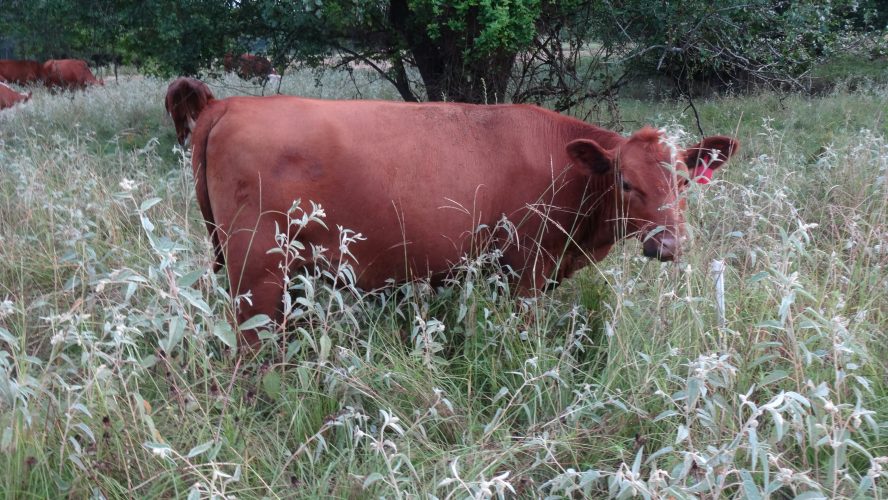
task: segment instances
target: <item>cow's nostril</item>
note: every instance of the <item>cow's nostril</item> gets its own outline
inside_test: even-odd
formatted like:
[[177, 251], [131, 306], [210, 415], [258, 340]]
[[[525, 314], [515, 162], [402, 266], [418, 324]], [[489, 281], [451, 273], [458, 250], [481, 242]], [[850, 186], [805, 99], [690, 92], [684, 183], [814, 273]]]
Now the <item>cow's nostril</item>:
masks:
[[643, 247], [643, 255], [648, 258], [656, 258], [662, 261], [673, 261], [676, 254], [677, 240], [673, 237], [667, 236], [661, 239], [651, 238], [644, 242]]
[[643, 247], [643, 255], [648, 258], [658, 258], [658, 248], [654, 245], [649, 245], [645, 244]]

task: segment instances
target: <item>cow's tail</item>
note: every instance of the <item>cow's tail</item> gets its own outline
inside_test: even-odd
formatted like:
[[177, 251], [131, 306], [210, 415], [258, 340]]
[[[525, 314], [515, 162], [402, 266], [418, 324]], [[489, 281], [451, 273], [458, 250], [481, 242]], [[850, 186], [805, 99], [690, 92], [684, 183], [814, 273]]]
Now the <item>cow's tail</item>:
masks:
[[193, 127], [192, 146], [192, 167], [197, 201], [206, 225], [213, 246], [214, 256], [214, 264], [213, 269], [216, 273], [223, 267], [225, 262], [217, 227], [212, 210], [207, 183], [207, 149], [210, 132], [224, 113], [209, 113]]

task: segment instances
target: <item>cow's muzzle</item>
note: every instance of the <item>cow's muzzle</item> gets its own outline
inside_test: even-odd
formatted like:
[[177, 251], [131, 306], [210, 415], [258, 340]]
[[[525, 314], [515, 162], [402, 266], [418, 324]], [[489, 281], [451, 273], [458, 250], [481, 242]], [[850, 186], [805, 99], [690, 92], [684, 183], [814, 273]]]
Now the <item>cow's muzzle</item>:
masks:
[[643, 242], [643, 256], [650, 258], [656, 258], [661, 261], [672, 261], [678, 256], [680, 249], [680, 243], [679, 239], [672, 235], [664, 232], [649, 238]]

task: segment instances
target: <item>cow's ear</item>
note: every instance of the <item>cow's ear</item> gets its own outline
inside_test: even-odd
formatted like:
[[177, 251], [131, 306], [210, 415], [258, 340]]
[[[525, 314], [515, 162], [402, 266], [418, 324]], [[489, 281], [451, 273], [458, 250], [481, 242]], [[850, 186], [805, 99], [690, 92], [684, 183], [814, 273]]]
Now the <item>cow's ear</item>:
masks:
[[739, 150], [739, 142], [735, 139], [725, 136], [713, 136], [702, 139], [704, 140], [699, 143], [685, 149], [685, 163], [688, 169], [703, 168], [714, 170], [720, 167], [734, 154]]
[[573, 161], [575, 165], [588, 174], [602, 175], [611, 171], [613, 166], [613, 159], [611, 153], [602, 147], [596, 141], [585, 139], [580, 139], [570, 142], [566, 147], [567, 153]]

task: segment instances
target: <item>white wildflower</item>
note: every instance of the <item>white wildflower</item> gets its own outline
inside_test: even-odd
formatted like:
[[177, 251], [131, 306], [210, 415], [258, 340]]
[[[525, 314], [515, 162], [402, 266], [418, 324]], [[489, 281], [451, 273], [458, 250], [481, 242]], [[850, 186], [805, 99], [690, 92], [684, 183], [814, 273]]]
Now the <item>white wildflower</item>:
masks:
[[64, 341], [66, 336], [64, 332], [63, 331], [59, 331], [51, 337], [50, 341], [51, 345], [56, 345]]
[[668, 486], [668, 479], [670, 476], [668, 472], [664, 470], [660, 469], [656, 469], [651, 472], [648, 482], [649, 485], [659, 488], [664, 488]]
[[119, 184], [120, 188], [127, 192], [131, 192], [136, 188], [137, 184], [135, 181], [125, 178], [123, 178]]
[[871, 462], [872, 467], [868, 470], [868, 474], [871, 478], [875, 479], [882, 475], [884, 471], [881, 462], [880, 464], [877, 458]]
[[789, 485], [792, 481], [793, 474], [791, 469], [785, 468], [780, 468], [776, 478], [777, 481], [785, 485]]
[[7, 298], [0, 302], [0, 319], [3, 319], [13, 313], [15, 310], [13, 301]]
[[170, 448], [166, 447], [153, 447], [152, 450], [153, 454], [156, 455], [161, 458], [166, 458], [170, 456]]

